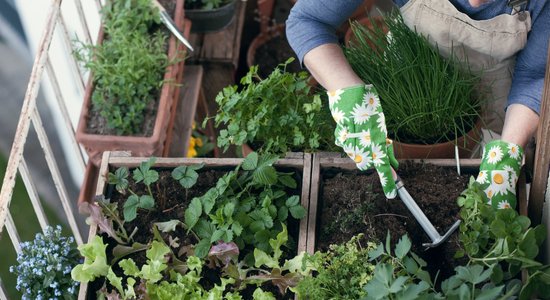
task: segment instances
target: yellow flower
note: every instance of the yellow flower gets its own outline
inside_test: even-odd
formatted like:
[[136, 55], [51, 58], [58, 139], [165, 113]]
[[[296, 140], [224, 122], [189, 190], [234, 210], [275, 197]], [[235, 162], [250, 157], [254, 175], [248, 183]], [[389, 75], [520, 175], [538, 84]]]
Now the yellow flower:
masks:
[[197, 151], [195, 149], [195, 139], [193, 137], [189, 140], [189, 144], [187, 153], [186, 157], [193, 157], [197, 156]]
[[203, 147], [203, 142], [201, 138], [200, 137], [196, 137], [198, 138], [195, 138], [195, 142], [196, 146], [200, 148], [201, 147]]

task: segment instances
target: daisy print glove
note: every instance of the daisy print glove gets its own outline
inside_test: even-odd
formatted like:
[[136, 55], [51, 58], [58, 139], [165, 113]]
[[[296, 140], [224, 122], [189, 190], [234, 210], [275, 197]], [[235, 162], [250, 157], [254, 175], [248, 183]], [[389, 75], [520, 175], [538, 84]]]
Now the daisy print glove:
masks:
[[328, 92], [330, 111], [336, 123], [335, 136], [335, 144], [342, 148], [355, 163], [360, 170], [365, 170], [374, 166], [379, 176], [386, 197], [391, 199], [396, 197], [397, 191], [392, 174], [391, 167], [397, 168], [398, 163], [394, 156], [392, 141], [387, 138], [387, 131], [384, 116], [377, 92], [371, 84], [364, 86], [356, 86]]
[[476, 180], [480, 183], [487, 197], [488, 202], [493, 208], [498, 209], [510, 208], [514, 209], [516, 206], [516, 185], [523, 156], [523, 151], [520, 146], [512, 143], [508, 143], [500, 140], [496, 140], [489, 143], [485, 146], [480, 167], [480, 172]]

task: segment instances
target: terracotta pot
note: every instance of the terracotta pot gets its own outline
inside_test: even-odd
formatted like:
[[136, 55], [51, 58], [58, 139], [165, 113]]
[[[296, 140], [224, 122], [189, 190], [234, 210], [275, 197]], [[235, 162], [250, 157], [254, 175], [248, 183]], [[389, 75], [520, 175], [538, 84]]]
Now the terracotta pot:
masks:
[[[94, 91], [93, 74], [90, 74], [86, 90], [80, 117], [76, 131], [76, 140], [83, 146], [88, 154], [90, 160], [97, 166], [100, 164], [102, 152], [107, 151], [130, 151], [133, 155], [140, 156], [162, 156], [168, 128], [173, 127], [169, 124], [171, 119], [170, 114], [171, 108], [177, 100], [179, 86], [175, 82], [182, 72], [184, 64], [180, 63], [167, 67], [164, 77], [165, 84], [162, 87], [158, 104], [157, 114], [152, 135], [148, 137], [105, 135], [87, 133], [87, 124], [91, 106], [91, 97]], [[183, 45], [171, 34], [169, 41], [168, 57], [173, 58], [177, 55], [177, 51], [185, 51]], [[183, 12], [183, 0], [177, 0], [174, 20], [181, 30], [184, 23]], [[103, 38], [103, 30], [99, 31], [98, 44], [102, 42]], [[186, 26], [184, 34], [189, 35], [189, 26]]]
[[255, 37], [249, 46], [247, 53], [247, 64], [249, 68], [255, 64], [255, 54], [257, 50], [260, 46], [264, 44], [274, 37], [286, 34], [285, 33], [285, 24], [279, 24], [275, 26], [264, 32], [262, 32], [257, 36]]
[[430, 159], [451, 158], [455, 158], [455, 144], [458, 145], [460, 158], [470, 158], [482, 138], [481, 131], [481, 123], [477, 122], [475, 127], [465, 135], [458, 138], [456, 142], [452, 141], [430, 145], [416, 144], [411, 144], [394, 141], [394, 153], [397, 159]]
[[218, 8], [214, 9], [185, 9], [185, 16], [191, 20], [192, 22], [191, 32], [196, 33], [201, 33], [216, 32], [221, 30], [228, 26], [232, 21], [234, 19], [236, 3], [237, 0], [231, 0], [230, 2]]

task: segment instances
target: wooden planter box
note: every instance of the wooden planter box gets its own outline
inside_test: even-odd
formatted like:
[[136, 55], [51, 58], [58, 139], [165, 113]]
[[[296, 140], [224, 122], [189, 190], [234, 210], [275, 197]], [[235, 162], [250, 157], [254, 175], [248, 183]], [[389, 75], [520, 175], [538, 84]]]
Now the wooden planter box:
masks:
[[[357, 170], [355, 163], [347, 157], [341, 157], [341, 154], [337, 153], [321, 152], [313, 155], [311, 183], [309, 210], [306, 247], [306, 251], [311, 254], [315, 252], [318, 217], [321, 204], [320, 201], [320, 189], [323, 182], [322, 174], [329, 169], [336, 171], [349, 172]], [[480, 159], [465, 159], [460, 161], [462, 174], [468, 174], [477, 175], [479, 169]], [[415, 160], [418, 162], [430, 163], [439, 166], [447, 167], [456, 169], [456, 164], [455, 160], [449, 159], [429, 159], [425, 160]], [[398, 197], [394, 201], [401, 201]], [[407, 187], [406, 181], [404, 186]]]
[[[97, 181], [97, 187], [95, 195], [104, 195], [107, 190], [107, 178], [109, 171], [113, 172], [115, 168], [123, 167], [134, 168], [139, 166], [140, 163], [147, 160], [147, 157], [132, 157], [126, 152], [112, 152], [108, 151], [103, 153]], [[276, 162], [274, 166], [294, 169], [302, 175], [301, 190], [301, 203], [308, 212], [309, 198], [312, 154], [306, 153], [289, 153], [286, 157]], [[234, 167], [241, 163], [244, 159], [230, 158], [157, 158], [154, 168], [174, 168], [178, 166], [204, 163], [206, 166], [202, 169], [229, 167]], [[307, 226], [308, 222], [307, 215], [300, 221], [297, 253], [306, 250]], [[88, 283], [83, 283], [80, 287], [78, 299], [82, 300], [87, 299], [88, 287]], [[89, 242], [98, 232], [97, 226], [90, 226], [88, 240]], [[90, 196], [83, 201], [93, 201]]]
[[[172, 127], [169, 123], [175, 119], [170, 115], [173, 107], [177, 102], [179, 91], [178, 78], [181, 82], [184, 66], [184, 61], [167, 67], [164, 77], [165, 84], [162, 86], [155, 123], [152, 135], [147, 137], [106, 135], [92, 134], [87, 132], [87, 126], [91, 105], [91, 97], [94, 91], [93, 74], [90, 74], [88, 83], [86, 87], [84, 99], [80, 117], [76, 131], [76, 140], [83, 145], [94, 164], [98, 166], [101, 159], [102, 152], [107, 151], [131, 151], [132, 155], [139, 156], [162, 156], [168, 129]], [[190, 23], [186, 22], [184, 27], [184, 21], [183, 0], [177, 0], [174, 19], [180, 30], [183, 29], [184, 35], [189, 36]], [[168, 57], [173, 58], [184, 50], [184, 46], [178, 41], [174, 35], [170, 35], [169, 44]], [[103, 31], [101, 28], [98, 39], [98, 44], [102, 42], [103, 38]]]

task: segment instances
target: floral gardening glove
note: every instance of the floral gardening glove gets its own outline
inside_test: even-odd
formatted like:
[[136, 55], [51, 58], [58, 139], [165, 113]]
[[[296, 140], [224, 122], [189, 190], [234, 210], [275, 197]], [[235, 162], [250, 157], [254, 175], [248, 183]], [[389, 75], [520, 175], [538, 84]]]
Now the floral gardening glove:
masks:
[[512, 143], [508, 143], [500, 140], [496, 140], [487, 144], [484, 149], [482, 160], [480, 167], [480, 172], [476, 180], [480, 183], [488, 199], [488, 203], [494, 208], [502, 209], [507, 208], [515, 209], [516, 205], [516, 185], [518, 178], [523, 155], [523, 151], [520, 146]]
[[391, 167], [397, 168], [398, 163], [394, 156], [392, 142], [387, 137], [387, 131], [385, 123], [385, 119], [376, 90], [371, 84], [364, 86], [356, 86], [328, 92], [331, 114], [336, 122], [335, 137], [335, 144], [343, 148], [347, 155], [354, 160], [359, 170], [365, 170], [373, 166], [376, 168], [386, 197], [391, 199], [396, 197], [397, 191], [393, 177]]

